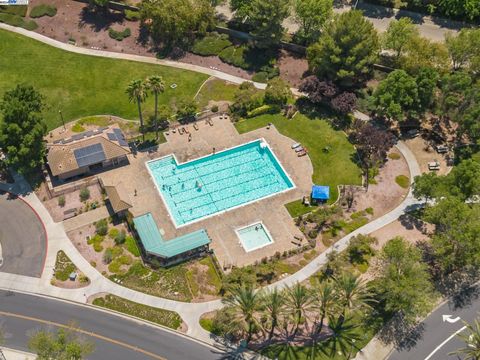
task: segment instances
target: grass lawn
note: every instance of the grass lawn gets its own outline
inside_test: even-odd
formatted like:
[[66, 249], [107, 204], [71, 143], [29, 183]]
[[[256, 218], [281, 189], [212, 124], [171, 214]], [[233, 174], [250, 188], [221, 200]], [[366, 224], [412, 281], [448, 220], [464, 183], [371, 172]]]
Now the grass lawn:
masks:
[[234, 101], [234, 96], [239, 87], [235, 84], [227, 83], [226, 81], [215, 79], [213, 79], [206, 82], [198, 94], [196, 99], [200, 106], [203, 107], [207, 106], [210, 100], [217, 101]]
[[64, 252], [60, 250], [57, 254], [55, 266], [55, 273], [54, 275], [57, 280], [64, 281], [68, 280], [70, 274], [76, 270], [76, 266], [74, 264], [70, 259]]
[[110, 309], [153, 322], [176, 330], [180, 327], [182, 320], [176, 312], [160, 309], [137, 303], [131, 301], [114, 295], [109, 294], [103, 297], [93, 300], [94, 305]]
[[307, 214], [308, 213], [318, 208], [318, 206], [307, 206], [303, 204], [302, 199], [300, 199], [289, 203], [285, 204], [285, 206], [291, 217], [295, 218], [301, 215]]
[[[31, 84], [46, 97], [44, 114], [49, 130], [62, 124], [58, 113], [61, 109], [66, 122], [85, 116], [96, 114], [110, 114], [129, 119], [136, 119], [138, 116], [136, 103], [130, 103], [125, 92], [128, 83], [133, 80], [157, 74], [163, 77], [167, 86], [165, 92], [159, 96], [159, 104], [169, 104], [175, 98], [192, 98], [202, 83], [207, 79], [207, 75], [151, 64], [103, 58], [76, 54], [57, 49], [20, 35], [0, 30], [0, 52], [9, 56], [0, 56], [0, 98], [5, 91], [12, 88], [19, 83]], [[146, 116], [153, 111], [153, 95], [142, 105]], [[172, 83], [178, 84], [176, 89], [169, 88]]]
[[[275, 115], [264, 115], [241, 121], [236, 124], [236, 128], [240, 133], [244, 133], [265, 126], [270, 122], [284, 135], [290, 137], [292, 141], [296, 141], [307, 147], [314, 168], [313, 179], [312, 179], [315, 184], [330, 186], [330, 202], [334, 202], [338, 196], [337, 186], [341, 184], [357, 185], [361, 185], [361, 170], [353, 161], [355, 154], [354, 148], [343, 132], [334, 130], [327, 120], [319, 119], [311, 119], [300, 113], [291, 120], [287, 119], [281, 115], [277, 114]], [[331, 147], [329, 153], [322, 150], [327, 146]]]

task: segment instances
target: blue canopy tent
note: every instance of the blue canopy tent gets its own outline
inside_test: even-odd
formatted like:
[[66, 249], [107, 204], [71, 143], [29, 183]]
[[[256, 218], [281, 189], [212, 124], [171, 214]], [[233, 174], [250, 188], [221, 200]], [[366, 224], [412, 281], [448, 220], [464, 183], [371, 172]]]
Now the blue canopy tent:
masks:
[[329, 186], [312, 185], [312, 192], [311, 196], [313, 201], [318, 201], [323, 202], [328, 200], [329, 198]]

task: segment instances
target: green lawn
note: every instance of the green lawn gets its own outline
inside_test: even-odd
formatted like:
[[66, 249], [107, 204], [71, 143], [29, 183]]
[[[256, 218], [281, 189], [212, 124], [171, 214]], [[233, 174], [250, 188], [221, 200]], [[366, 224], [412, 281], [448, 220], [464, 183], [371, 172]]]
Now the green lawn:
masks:
[[238, 89], [238, 85], [228, 83], [222, 80], [214, 79], [210, 80], [204, 84], [197, 96], [196, 99], [200, 106], [203, 107], [207, 106], [210, 100], [217, 101], [233, 101], [235, 94]]
[[[0, 54], [6, 54], [0, 57], [0, 98], [6, 90], [20, 83], [31, 84], [44, 95], [47, 106], [44, 113], [49, 130], [61, 125], [58, 111], [61, 109], [66, 122], [81, 117], [98, 114], [110, 114], [129, 119], [138, 118], [137, 106], [129, 101], [124, 89], [131, 80], [157, 74], [163, 77], [167, 86], [165, 92], [159, 98], [160, 104], [168, 104], [175, 98], [192, 98], [202, 83], [207, 79], [207, 75], [157, 65], [80, 55], [60, 50], [8, 31], [0, 30]], [[146, 115], [153, 112], [153, 96], [150, 96], [143, 107]], [[170, 89], [171, 83], [176, 83], [178, 88]]]
[[[355, 151], [353, 146], [342, 131], [334, 130], [327, 120], [319, 119], [311, 119], [300, 113], [291, 120], [287, 119], [281, 115], [277, 114], [275, 115], [264, 115], [249, 119], [236, 123], [236, 127], [239, 132], [244, 133], [265, 126], [270, 122], [283, 134], [307, 147], [314, 168], [313, 181], [316, 184], [330, 186], [330, 202], [334, 202], [338, 196], [337, 185], [344, 184], [361, 185], [361, 169], [352, 161], [355, 155]], [[327, 152], [322, 151], [327, 145], [331, 149]]]

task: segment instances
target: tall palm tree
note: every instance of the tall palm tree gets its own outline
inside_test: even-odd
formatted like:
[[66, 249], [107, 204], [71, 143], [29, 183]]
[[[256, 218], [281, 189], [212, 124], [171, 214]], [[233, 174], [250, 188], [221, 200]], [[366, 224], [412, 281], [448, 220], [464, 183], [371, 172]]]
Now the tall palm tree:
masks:
[[335, 285], [338, 296], [339, 305], [341, 306], [342, 310], [339, 321], [343, 321], [346, 316], [346, 312], [369, 306], [369, 302], [373, 302], [372, 296], [365, 283], [361, 281], [359, 277], [349, 273], [345, 272], [335, 279]]
[[276, 287], [272, 291], [265, 293], [262, 299], [263, 311], [267, 318], [269, 323], [270, 329], [269, 328], [268, 342], [272, 339], [279, 322], [279, 318], [283, 312], [285, 303], [285, 298], [282, 292], [279, 292]]
[[313, 288], [313, 297], [314, 305], [315, 309], [319, 312], [320, 319], [317, 325], [316, 334], [320, 334], [323, 328], [325, 319], [330, 316], [332, 316], [336, 308], [337, 302], [337, 298], [334, 286], [332, 284], [330, 281], [325, 281], [323, 282], [316, 282]]
[[307, 318], [307, 314], [312, 308], [312, 302], [313, 300], [310, 291], [303, 285], [297, 282], [293, 287], [286, 287], [286, 297], [287, 305], [293, 317], [295, 324], [295, 329], [293, 334], [294, 338], [297, 333], [303, 317], [305, 319]]
[[328, 325], [332, 333], [329, 338], [325, 341], [325, 346], [321, 347], [322, 351], [331, 358], [336, 357], [339, 352], [346, 356], [348, 360], [350, 359], [353, 349], [356, 348], [355, 343], [360, 339], [360, 335], [357, 330], [358, 325], [353, 323], [350, 318], [341, 319], [341, 315], [340, 317], [329, 317], [328, 321]]
[[246, 342], [249, 343], [257, 326], [257, 321], [255, 314], [259, 307], [259, 300], [262, 296], [261, 293], [255, 291], [251, 285], [247, 286], [243, 285], [231, 288], [230, 290], [230, 294], [222, 300], [225, 304], [232, 307], [235, 311], [236, 317], [235, 321], [241, 322], [246, 330], [247, 336]]
[[144, 126], [143, 117], [141, 108], [141, 104], [147, 97], [147, 90], [145, 85], [143, 81], [139, 79], [130, 82], [127, 87], [126, 92], [128, 95], [130, 102], [137, 101], [140, 123], [140, 127], [142, 134], [143, 142], [145, 141]]
[[147, 85], [148, 89], [152, 92], [155, 98], [155, 110], [154, 115], [156, 139], [158, 139], [158, 96], [159, 94], [164, 92], [165, 88], [165, 84], [162, 77], [158, 75], [153, 75], [147, 78]]
[[471, 324], [465, 323], [466, 329], [467, 331], [457, 335], [460, 339], [464, 341], [465, 345], [464, 347], [460, 348], [453, 352], [448, 355], [456, 355], [460, 356], [465, 360], [480, 360], [480, 323], [478, 318]]

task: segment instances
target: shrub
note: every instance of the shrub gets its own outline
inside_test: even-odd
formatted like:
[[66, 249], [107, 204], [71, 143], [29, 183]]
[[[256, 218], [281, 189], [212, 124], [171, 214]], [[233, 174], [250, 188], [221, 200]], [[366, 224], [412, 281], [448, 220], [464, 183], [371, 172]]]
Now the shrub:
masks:
[[135, 239], [131, 236], [127, 236], [125, 242], [125, 248], [133, 255], [137, 257], [140, 256], [140, 252], [137, 246]]
[[217, 105], [213, 105], [211, 108], [211, 111], [214, 113], [218, 112], [219, 109]]
[[82, 274], [79, 277], [79, 282], [82, 284], [87, 284], [89, 282], [89, 278], [86, 275]]
[[111, 28], [109, 28], [108, 32], [110, 37], [118, 41], [121, 41], [126, 38], [130, 36], [131, 36], [131, 32], [130, 28], [127, 28], [122, 31], [117, 31]]
[[318, 235], [318, 230], [314, 229], [313, 229], [308, 232], [308, 236], [312, 239], [315, 239]]
[[107, 235], [108, 231], [108, 224], [105, 218], [95, 223], [96, 231], [97, 234], [101, 236], [103, 236]]
[[247, 48], [243, 45], [244, 46], [231, 46], [224, 49], [218, 55], [220, 59], [224, 62], [247, 70], [250, 69], [250, 65], [246, 62], [244, 58], [244, 54]]
[[35, 30], [38, 26], [36, 22], [32, 20], [28, 21], [25, 20], [21, 17], [20, 16], [7, 13], [0, 13], [0, 22], [5, 23], [9, 25], [23, 28], [31, 31]]
[[261, 68], [259, 72], [256, 72], [252, 78], [253, 81], [258, 82], [265, 83], [269, 80], [276, 77], [280, 76], [280, 72], [279, 68], [270, 66], [265, 66]]
[[66, 203], [65, 198], [62, 194], [58, 199], [58, 204], [60, 207], [64, 207]]
[[54, 6], [45, 4], [41, 4], [36, 6], [31, 9], [29, 17], [33, 18], [37, 18], [41, 17], [46, 16], [52, 17], [56, 15], [58, 9]]
[[90, 197], [90, 193], [89, 189], [85, 187], [80, 190], [80, 192], [79, 196], [81, 201], [83, 202], [89, 199]]
[[86, 129], [79, 123], [75, 123], [72, 127], [71, 129], [72, 131], [77, 133], [84, 132]]
[[374, 211], [372, 207], [369, 207], [365, 209], [365, 212], [370, 215], [373, 215], [374, 213]]
[[408, 188], [410, 184], [410, 181], [408, 177], [404, 175], [400, 175], [396, 177], [395, 180], [398, 185], [403, 188]]
[[105, 264], [109, 264], [111, 263], [113, 259], [113, 255], [112, 250], [111, 248], [107, 248], [104, 253], [103, 256], [103, 261]]
[[196, 40], [191, 50], [195, 54], [203, 56], [210, 56], [219, 55], [222, 50], [233, 45], [228, 39], [228, 36], [224, 34], [220, 35], [214, 32], [207, 35], [201, 39]]
[[395, 153], [391, 152], [393, 153], [388, 154], [388, 158], [392, 159], [393, 160], [397, 160], [401, 158], [401, 155], [397, 153]]
[[119, 230], [116, 228], [111, 228], [108, 233], [108, 236], [112, 239], [114, 240], [118, 235], [119, 234]]
[[140, 13], [139, 11], [131, 10], [126, 9], [125, 11], [124, 9], [124, 14], [126, 19], [130, 21], [138, 21], [140, 18]]
[[28, 6], [26, 5], [17, 5], [13, 6], [3, 5], [4, 6], [0, 6], [0, 13], [6, 13], [19, 16], [21, 17], [25, 17], [28, 9]]
[[126, 234], [125, 230], [122, 229], [116, 236], [114, 239], [114, 240], [117, 245], [121, 245], [121, 244], [125, 243], [126, 239]]
[[274, 105], [263, 105], [261, 106], [256, 108], [252, 110], [247, 112], [247, 117], [249, 118], [254, 117], [265, 114], [270, 114], [279, 112], [279, 107]]

